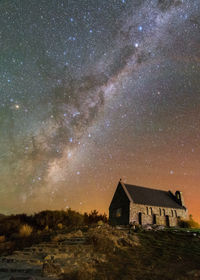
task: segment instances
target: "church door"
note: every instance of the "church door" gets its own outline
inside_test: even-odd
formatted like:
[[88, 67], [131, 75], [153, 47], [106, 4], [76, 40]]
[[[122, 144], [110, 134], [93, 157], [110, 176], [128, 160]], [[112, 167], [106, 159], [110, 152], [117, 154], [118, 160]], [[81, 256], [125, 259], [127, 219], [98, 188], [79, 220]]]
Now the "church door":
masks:
[[138, 214], [138, 220], [140, 225], [142, 225], [142, 213], [140, 211]]
[[169, 217], [170, 216], [166, 215], [166, 226], [169, 227], [170, 226]]
[[156, 224], [156, 216], [157, 215], [153, 214], [153, 224]]

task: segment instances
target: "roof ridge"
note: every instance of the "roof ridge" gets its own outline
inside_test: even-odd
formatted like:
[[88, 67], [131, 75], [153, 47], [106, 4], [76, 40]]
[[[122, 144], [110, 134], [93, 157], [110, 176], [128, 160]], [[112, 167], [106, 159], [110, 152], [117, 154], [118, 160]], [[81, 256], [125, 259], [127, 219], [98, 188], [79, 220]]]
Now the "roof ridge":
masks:
[[135, 185], [124, 183], [125, 187], [126, 185], [140, 188], [153, 190], [158, 191], [167, 192], [168, 194], [169, 190], [168, 191], [159, 189], [149, 188], [151, 187], [146, 187]]

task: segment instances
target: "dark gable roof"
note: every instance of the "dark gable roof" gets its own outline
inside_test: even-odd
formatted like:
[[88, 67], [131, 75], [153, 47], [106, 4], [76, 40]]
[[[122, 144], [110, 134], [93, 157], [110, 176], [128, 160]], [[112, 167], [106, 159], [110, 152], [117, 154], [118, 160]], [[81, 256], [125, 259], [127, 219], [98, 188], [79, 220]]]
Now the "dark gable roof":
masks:
[[177, 203], [174, 196], [171, 192], [160, 190], [142, 187], [123, 183], [127, 190], [134, 203], [139, 204], [164, 207], [173, 208], [185, 209], [186, 208]]

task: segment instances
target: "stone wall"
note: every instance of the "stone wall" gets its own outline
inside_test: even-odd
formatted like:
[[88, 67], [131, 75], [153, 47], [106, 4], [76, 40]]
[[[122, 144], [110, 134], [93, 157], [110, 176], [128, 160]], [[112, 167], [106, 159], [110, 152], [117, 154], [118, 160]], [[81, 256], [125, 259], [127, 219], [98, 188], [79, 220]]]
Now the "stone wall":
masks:
[[139, 225], [139, 213], [142, 213], [142, 223], [143, 225], [148, 224], [152, 224], [156, 222], [157, 225], [166, 225], [166, 216], [170, 217], [169, 218], [169, 226], [176, 226], [178, 221], [178, 217], [185, 218], [187, 218], [187, 213], [184, 209], [180, 209], [152, 206], [130, 203], [130, 214], [129, 223], [131, 223], [135, 222]]

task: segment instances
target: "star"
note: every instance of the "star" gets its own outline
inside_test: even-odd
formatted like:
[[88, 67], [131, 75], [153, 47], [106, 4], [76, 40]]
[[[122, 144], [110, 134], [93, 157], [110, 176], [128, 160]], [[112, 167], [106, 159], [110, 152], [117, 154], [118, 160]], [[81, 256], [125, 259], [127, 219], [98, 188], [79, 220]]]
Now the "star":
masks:
[[[198, 215], [198, 204], [196, 198], [199, 191], [199, 119], [199, 97], [200, 79], [199, 56], [199, 24], [200, 4], [199, 0], [169, 1], [131, 1], [127, 0], [105, 1], [84, 1], [80, 0], [64, 1], [36, 1], [34, 6], [31, 0], [25, 0], [18, 6], [16, 1], [0, 1], [1, 38], [0, 97], [0, 169], [1, 187], [0, 204], [2, 213], [13, 212], [30, 213], [45, 209], [58, 209], [68, 207], [84, 210], [93, 209], [101, 209], [108, 213], [109, 204], [118, 178], [122, 177], [132, 184], [175, 190], [177, 184], [183, 189], [188, 202], [188, 209]], [[84, 202], [80, 207], [80, 201]]]

